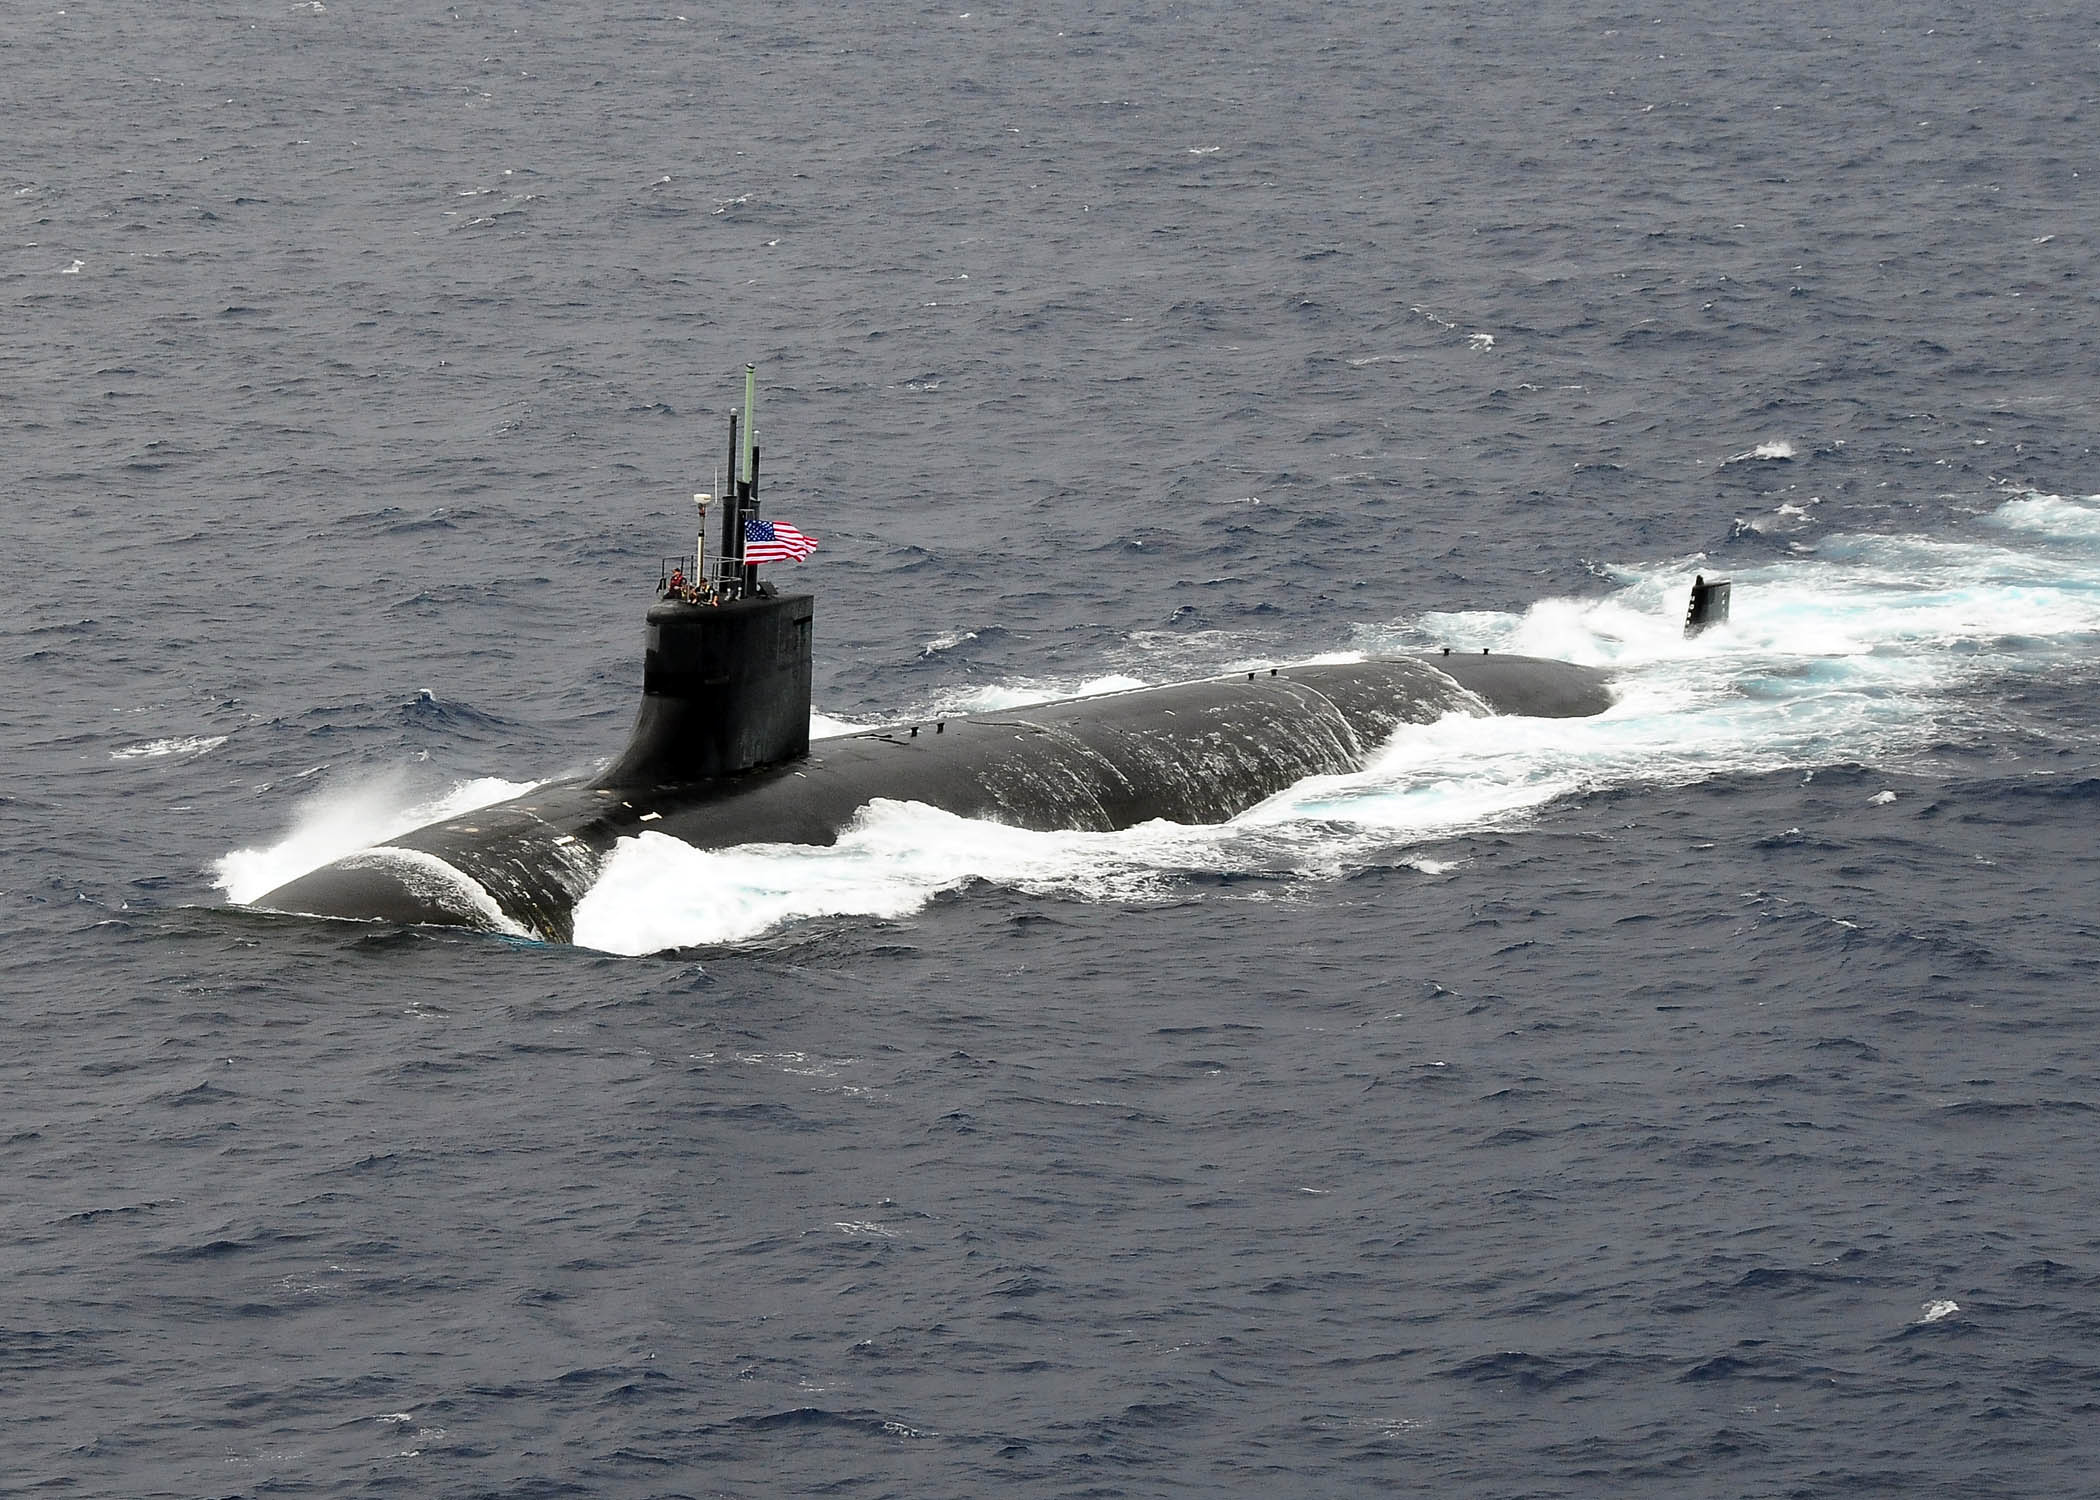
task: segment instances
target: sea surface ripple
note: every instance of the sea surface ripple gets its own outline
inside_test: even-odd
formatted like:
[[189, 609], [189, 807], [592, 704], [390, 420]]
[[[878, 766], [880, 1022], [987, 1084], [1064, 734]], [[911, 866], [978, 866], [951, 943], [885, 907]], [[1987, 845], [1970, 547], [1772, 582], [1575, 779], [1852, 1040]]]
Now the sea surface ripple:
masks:
[[[91, 1496], [2074, 1495], [2095, 1470], [2100, 752], [2100, 384], [2095, 384], [2096, 38], [2086, 6], [1688, 6], [1660, 13], [1507, 4], [676, 8], [77, 1], [2, 14], [0, 450], [10, 545], [0, 551], [0, 977], [13, 1044], [0, 1064], [0, 1492]], [[619, 748], [639, 692], [641, 613], [719, 466], [743, 362], [759, 365], [767, 511], [814, 533], [820, 730], [1337, 653], [1442, 644], [1571, 656], [1615, 671], [1619, 704], [1584, 724], [1445, 723], [1403, 733], [1362, 776], [1304, 784], [1225, 828], [1022, 838], [906, 805], [873, 806], [835, 850], [621, 848], [569, 946], [256, 915], [230, 900], [427, 815], [590, 769]], [[1733, 624], [1685, 643], [1682, 590], [1695, 572], [1735, 579]]]

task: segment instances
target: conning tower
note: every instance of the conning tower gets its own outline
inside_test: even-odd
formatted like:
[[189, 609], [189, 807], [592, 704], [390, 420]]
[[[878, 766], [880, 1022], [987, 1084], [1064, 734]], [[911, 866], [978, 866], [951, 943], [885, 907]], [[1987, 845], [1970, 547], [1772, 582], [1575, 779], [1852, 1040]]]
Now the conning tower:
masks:
[[715, 558], [705, 558], [706, 524], [713, 495], [695, 495], [700, 521], [690, 578], [683, 558], [667, 560], [659, 587], [662, 598], [648, 612], [642, 701], [628, 745], [594, 785], [603, 788], [676, 785], [738, 775], [808, 754], [812, 672], [813, 596], [781, 593], [758, 580], [756, 565], [746, 561], [745, 541], [759, 513], [755, 367], [747, 363], [744, 412], [729, 419], [729, 486], [721, 497], [721, 546]]

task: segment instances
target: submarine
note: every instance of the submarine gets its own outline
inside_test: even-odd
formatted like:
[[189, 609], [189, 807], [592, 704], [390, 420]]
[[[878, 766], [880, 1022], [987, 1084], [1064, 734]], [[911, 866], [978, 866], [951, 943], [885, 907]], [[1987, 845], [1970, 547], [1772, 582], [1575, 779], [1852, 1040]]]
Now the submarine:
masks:
[[[1614, 701], [1606, 673], [1570, 662], [1448, 650], [1282, 666], [810, 740], [814, 597], [759, 581], [761, 562], [783, 560], [776, 534], [815, 543], [760, 516], [754, 370], [747, 364], [742, 418], [732, 413], [719, 547], [707, 556], [709, 494], [696, 496], [701, 522], [692, 558], [665, 559], [647, 616], [641, 704], [627, 745], [603, 770], [421, 827], [313, 870], [259, 897], [252, 906], [277, 913], [479, 928], [569, 943], [576, 908], [620, 840], [655, 830], [703, 850], [755, 843], [832, 844], [872, 800], [908, 801], [1027, 830], [1113, 831], [1148, 821], [1219, 824], [1310, 776], [1359, 772], [1400, 727], [1461, 713], [1561, 718], [1597, 715]], [[1727, 612], [1723, 587], [1693, 598], [1701, 627]]]

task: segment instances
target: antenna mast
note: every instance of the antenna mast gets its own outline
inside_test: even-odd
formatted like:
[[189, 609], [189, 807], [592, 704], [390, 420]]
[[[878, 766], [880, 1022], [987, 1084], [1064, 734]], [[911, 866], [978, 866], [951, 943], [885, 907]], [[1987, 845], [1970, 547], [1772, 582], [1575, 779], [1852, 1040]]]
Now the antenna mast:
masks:
[[729, 455], [728, 486], [722, 495], [723, 530], [718, 562], [718, 585], [723, 597], [727, 597], [740, 567], [742, 528], [740, 487], [738, 481], [738, 416], [732, 411], [729, 424]]

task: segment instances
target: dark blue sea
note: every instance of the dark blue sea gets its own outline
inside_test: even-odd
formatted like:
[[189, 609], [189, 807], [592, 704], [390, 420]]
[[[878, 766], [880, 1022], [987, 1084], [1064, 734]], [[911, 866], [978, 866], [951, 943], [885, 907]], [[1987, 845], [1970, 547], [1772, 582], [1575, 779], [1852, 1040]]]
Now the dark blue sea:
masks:
[[[2100, 39], [2090, 6], [1329, 4], [888, 6], [45, 0], [0, 13], [0, 515], [0, 1494], [63, 1496], [2078, 1496], [2100, 1467], [2100, 242]], [[691, 550], [694, 492], [716, 488], [746, 360], [758, 365], [766, 511], [822, 540], [781, 582], [816, 593], [819, 731], [1347, 653], [1453, 644], [1607, 666], [1619, 701], [1595, 721], [1452, 720], [1405, 730], [1362, 775], [1301, 784], [1222, 828], [1023, 835], [905, 804], [872, 805], [836, 848], [623, 846], [578, 915], [578, 945], [258, 915], [240, 900], [416, 822], [602, 764], [631, 727], [660, 558]], [[1688, 642], [1679, 629], [1694, 573], [1734, 580], [1732, 623]]]

